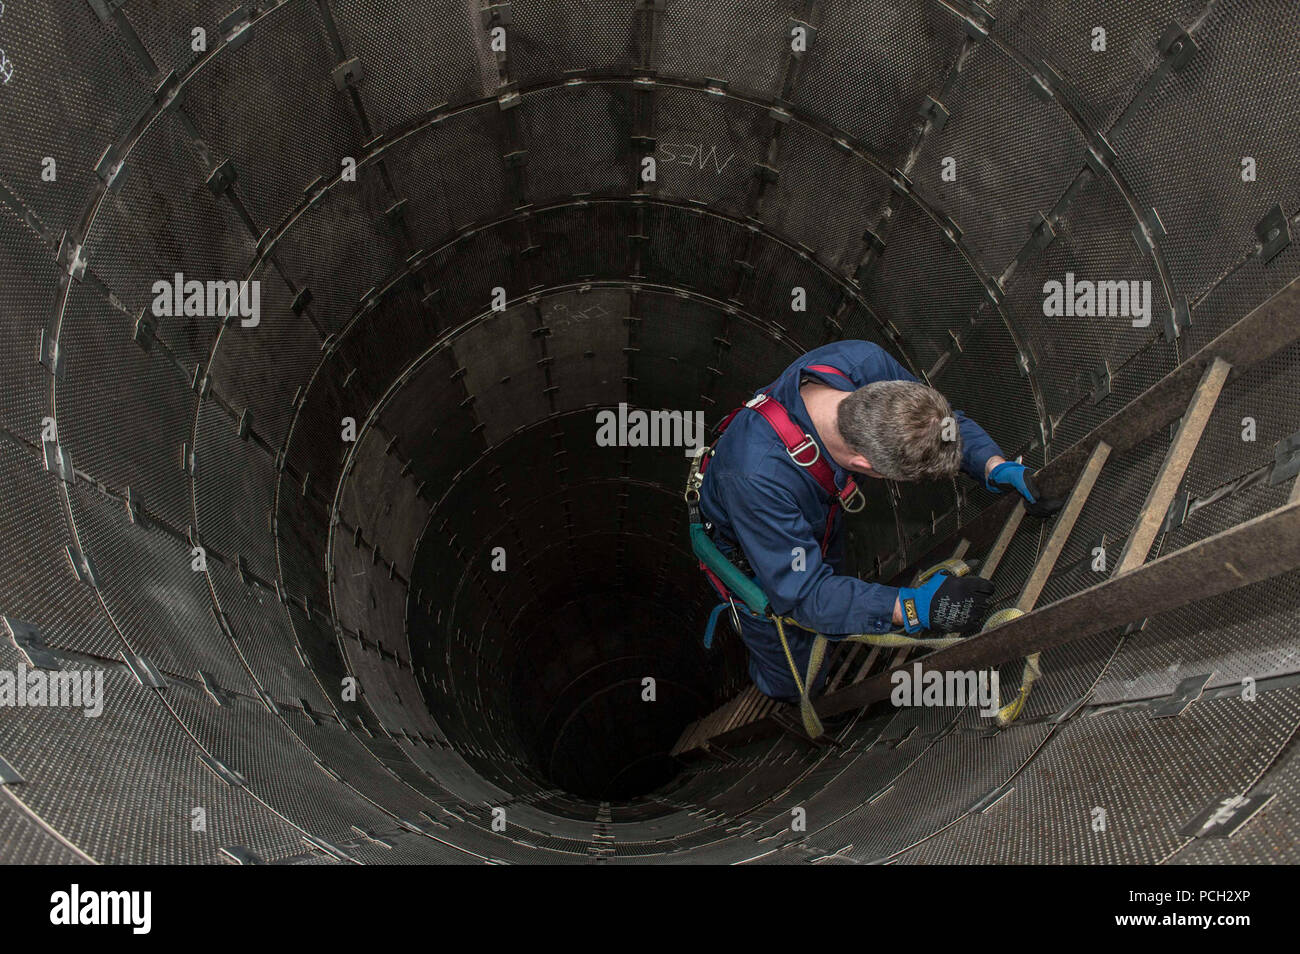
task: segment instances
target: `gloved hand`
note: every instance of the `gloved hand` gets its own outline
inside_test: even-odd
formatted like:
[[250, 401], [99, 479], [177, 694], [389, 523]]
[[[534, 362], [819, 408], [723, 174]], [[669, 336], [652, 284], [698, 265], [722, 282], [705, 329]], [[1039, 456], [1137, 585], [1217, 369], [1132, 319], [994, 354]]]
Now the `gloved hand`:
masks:
[[899, 600], [906, 632], [912, 634], [924, 629], [946, 632], [971, 632], [979, 627], [987, 613], [994, 586], [990, 581], [976, 576], [954, 576], [946, 571], [939, 571], [918, 587], [899, 589]]
[[1011, 461], [1005, 461], [993, 468], [987, 476], [985, 482], [986, 488], [994, 493], [1001, 493], [1006, 490], [1015, 490], [1024, 498], [1026, 513], [1036, 517], [1046, 517], [1059, 511], [1063, 503], [1061, 499], [1045, 499], [1041, 497], [1033, 476], [1023, 464]]

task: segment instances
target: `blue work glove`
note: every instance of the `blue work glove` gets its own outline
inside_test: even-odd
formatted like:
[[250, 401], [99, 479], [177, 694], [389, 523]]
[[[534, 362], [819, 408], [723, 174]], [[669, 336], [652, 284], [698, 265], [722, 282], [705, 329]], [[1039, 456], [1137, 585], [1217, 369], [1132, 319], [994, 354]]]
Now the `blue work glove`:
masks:
[[942, 632], [971, 632], [978, 628], [988, 611], [988, 605], [994, 591], [993, 583], [978, 576], [954, 576], [946, 571], [939, 571], [918, 587], [899, 589], [899, 600], [906, 632], [912, 634], [924, 629]]
[[1036, 517], [1046, 517], [1060, 510], [1063, 502], [1059, 499], [1045, 499], [1041, 497], [1033, 476], [1023, 464], [1011, 461], [1006, 461], [995, 466], [986, 477], [985, 487], [993, 493], [1001, 493], [1006, 490], [1013, 490], [1019, 493], [1024, 500], [1026, 513]]

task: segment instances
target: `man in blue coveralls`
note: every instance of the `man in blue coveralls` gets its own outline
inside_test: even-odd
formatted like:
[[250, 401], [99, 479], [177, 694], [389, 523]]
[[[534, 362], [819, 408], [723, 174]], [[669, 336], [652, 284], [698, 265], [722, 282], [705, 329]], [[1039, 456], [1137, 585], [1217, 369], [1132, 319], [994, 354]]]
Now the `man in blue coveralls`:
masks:
[[[786, 626], [786, 636], [801, 678], [806, 669], [816, 630], [831, 640], [851, 634], [887, 632], [901, 626], [905, 631], [966, 632], [979, 628], [994, 587], [981, 578], [938, 573], [916, 588], [900, 588], [867, 582], [843, 573], [843, 519], [837, 508], [831, 522], [832, 498], [809, 470], [814, 451], [793, 455], [772, 424], [761, 413], [738, 413], [717, 442], [700, 487], [700, 507], [718, 547], [750, 574], [768, 597], [772, 611], [809, 629]], [[782, 408], [795, 428], [816, 442], [818, 455], [830, 463], [836, 488], [843, 488], [850, 474], [904, 481], [950, 478], [961, 470], [994, 492], [1017, 491], [1031, 515], [1047, 516], [1060, 508], [1060, 501], [1041, 500], [1032, 475], [1021, 463], [1009, 461], [981, 426], [952, 409], [941, 393], [920, 383], [883, 349], [867, 341], [845, 340], [807, 352], [762, 391]], [[773, 623], [750, 613], [737, 601], [751, 678], [758, 689], [770, 697], [796, 703], [799, 692]], [[829, 667], [823, 667], [812, 693], [821, 688]]]

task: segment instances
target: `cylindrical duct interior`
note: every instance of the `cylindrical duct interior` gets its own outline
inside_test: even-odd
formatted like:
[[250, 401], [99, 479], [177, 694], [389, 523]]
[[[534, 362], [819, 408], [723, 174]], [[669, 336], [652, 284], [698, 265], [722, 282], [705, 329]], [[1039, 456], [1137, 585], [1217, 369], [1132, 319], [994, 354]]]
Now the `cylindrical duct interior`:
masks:
[[[711, 650], [701, 640], [714, 598], [690, 553], [681, 494], [689, 461], [682, 447], [600, 440], [602, 413], [668, 412], [712, 426], [807, 350], [843, 338], [876, 342], [1034, 468], [1052, 461], [1296, 278], [1300, 171], [1294, 121], [1297, 8], [1284, 0], [866, 2], [264, 0], [260, 3], [33, 0], [0, 13], [0, 634], [0, 670], [103, 674], [102, 713], [32, 706], [1, 717], [0, 859], [25, 861], [652, 862], [1257, 860], [1289, 851], [1260, 833], [1211, 847], [1178, 834], [1215, 797], [1296, 782], [1298, 584], [1294, 572], [1226, 594], [1049, 651], [1023, 722], [997, 733], [971, 708], [875, 708], [831, 721], [828, 745], [783, 730], [681, 759], [668, 754], [684, 730], [749, 687], [744, 647], [724, 623]], [[1280, 445], [1300, 427], [1300, 350], [1291, 345], [1235, 376], [1215, 408], [1154, 554], [1188, 546], [1287, 502]], [[851, 563], [862, 578], [889, 582], [997, 501], [967, 478], [927, 485], [864, 481], [868, 506], [849, 521]], [[1093, 586], [1097, 548], [1117, 556], [1171, 445], [1163, 427], [1106, 465], [1041, 594], [1045, 604]], [[1014, 605], [1052, 525], [1025, 523], [995, 576], [998, 607]], [[1207, 673], [1207, 694], [1176, 720], [1151, 720], [1142, 706]], [[880, 672], [903, 657], [864, 648], [836, 659], [839, 684]], [[1087, 813], [1112, 799], [1136, 815], [1125, 835], [1091, 838]], [[1250, 708], [1225, 690], [1247, 678], [1267, 689]], [[1289, 834], [1290, 794], [1260, 816]], [[1055, 309], [1052, 286], [1099, 290]], [[199, 839], [186, 826], [196, 805], [210, 826]]]

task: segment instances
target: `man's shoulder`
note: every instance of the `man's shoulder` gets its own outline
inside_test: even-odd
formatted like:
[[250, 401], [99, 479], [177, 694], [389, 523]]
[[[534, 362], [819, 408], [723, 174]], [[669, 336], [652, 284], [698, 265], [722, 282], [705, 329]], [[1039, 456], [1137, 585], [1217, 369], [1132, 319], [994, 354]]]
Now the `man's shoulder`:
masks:
[[831, 360], [837, 357], [853, 362], [859, 362], [871, 358], [888, 354], [881, 346], [873, 342], [860, 339], [844, 339], [827, 344], [808, 353], [808, 358]]
[[[728, 436], [735, 429], [735, 434], [728, 454], [717, 462], [717, 475], [733, 487], [742, 488], [767, 495], [794, 499], [794, 488], [799, 480], [797, 466], [790, 459], [784, 445], [768, 423], [756, 414], [751, 417], [746, 415], [743, 424], [739, 418], [728, 430]], [[740, 453], [729, 453], [734, 449]]]

